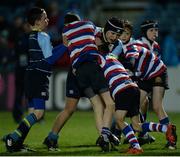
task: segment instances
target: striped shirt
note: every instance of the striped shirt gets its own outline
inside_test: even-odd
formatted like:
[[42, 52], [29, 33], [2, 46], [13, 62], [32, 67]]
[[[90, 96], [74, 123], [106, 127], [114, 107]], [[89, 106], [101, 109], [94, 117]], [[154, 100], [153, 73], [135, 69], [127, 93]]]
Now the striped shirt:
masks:
[[68, 40], [68, 49], [71, 63], [74, 68], [76, 67], [82, 62], [93, 59], [91, 54], [92, 52], [97, 53], [97, 47], [95, 43], [95, 38], [96, 28], [92, 22], [88, 21], [75, 21], [65, 26], [63, 30], [63, 36], [66, 36]]
[[149, 51], [150, 49], [150, 53], [151, 52], [158, 56], [158, 58], [161, 58], [161, 52], [159, 44], [155, 41], [151, 44], [149, 40], [148, 40], [144, 37], [142, 37], [139, 39], [135, 41], [138, 42], [140, 44], [142, 44], [142, 46], [148, 49]]
[[105, 56], [98, 54], [98, 61], [104, 73], [104, 75], [108, 83], [111, 94], [114, 99], [115, 99], [116, 94], [117, 94], [124, 91], [126, 89], [132, 87], [137, 87], [137, 86], [130, 78], [127, 72], [121, 63], [117, 60], [113, 54], [109, 54]]
[[150, 52], [148, 49], [137, 44], [132, 44], [134, 45], [129, 45], [127, 46], [124, 54], [125, 56], [125, 58], [129, 60], [133, 66], [135, 71], [135, 75], [141, 79], [143, 80], [147, 80], [155, 77], [160, 75], [161, 74], [167, 69], [165, 65], [162, 60], [158, 58], [155, 54]]

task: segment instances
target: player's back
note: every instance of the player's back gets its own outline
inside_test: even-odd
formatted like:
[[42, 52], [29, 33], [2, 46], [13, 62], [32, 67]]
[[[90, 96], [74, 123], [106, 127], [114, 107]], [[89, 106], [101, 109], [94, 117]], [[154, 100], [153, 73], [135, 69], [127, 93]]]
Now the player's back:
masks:
[[82, 62], [85, 60], [83, 59], [88, 60], [88, 54], [92, 53], [92, 51], [98, 52], [97, 51], [97, 47], [95, 43], [95, 27], [92, 22], [88, 21], [75, 21], [65, 26], [63, 31], [63, 35], [66, 36], [66, 37], [68, 41], [68, 48], [71, 62], [74, 67], [77, 62]]

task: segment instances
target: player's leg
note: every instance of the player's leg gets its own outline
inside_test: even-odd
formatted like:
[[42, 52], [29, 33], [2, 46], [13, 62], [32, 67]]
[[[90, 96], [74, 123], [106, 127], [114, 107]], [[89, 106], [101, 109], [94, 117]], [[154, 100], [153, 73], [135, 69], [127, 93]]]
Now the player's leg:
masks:
[[29, 102], [34, 104], [34, 112], [27, 115], [20, 123], [17, 128], [17, 129], [13, 130], [15, 131], [13, 132], [6, 137], [6, 147], [8, 151], [21, 151], [19, 150], [23, 149], [23, 143], [32, 126], [36, 123], [43, 117], [45, 106], [45, 100], [43, 99], [38, 98], [34, 98]]
[[75, 111], [78, 103], [81, 96], [81, 92], [78, 86], [77, 85], [77, 81], [75, 76], [73, 75], [72, 70], [71, 68], [68, 72], [68, 73], [66, 81], [66, 92], [65, 107], [57, 116], [54, 122], [51, 130], [48, 134], [48, 135], [44, 140], [43, 144], [45, 144], [49, 150], [57, 150], [58, 146], [58, 140], [59, 136], [58, 135], [61, 131], [61, 130], [65, 124], [69, 119]]
[[[148, 92], [149, 94], [152, 90], [152, 85], [151, 81], [138, 81], [138, 85], [140, 89], [140, 115], [141, 123], [145, 122], [146, 120], [147, 113], [148, 109]], [[141, 132], [140, 132], [138, 136], [138, 140], [141, 146], [142, 145], [148, 143], [148, 144], [154, 142], [155, 140], [155, 138], [148, 133], [143, 131]]]
[[122, 132], [126, 138], [129, 142], [130, 146], [128, 152], [126, 153], [131, 154], [139, 154], [143, 152], [142, 148], [140, 147], [139, 143], [131, 126], [126, 123], [125, 121], [125, 117], [127, 113], [127, 111], [123, 110], [116, 110], [115, 115], [116, 121], [118, 126], [122, 131]]
[[66, 123], [70, 118], [76, 109], [77, 105], [79, 101], [79, 99], [74, 98], [66, 97], [66, 101], [65, 108], [57, 115], [52, 127], [52, 128], [48, 135], [44, 140], [43, 144], [45, 144], [50, 151], [58, 150], [58, 142], [59, 134], [61, 131], [61, 130]]
[[92, 105], [94, 113], [94, 115], [96, 123], [96, 127], [99, 135], [101, 135], [101, 130], [103, 126], [103, 117], [104, 109], [104, 105], [99, 95], [96, 95], [90, 99], [90, 101]]
[[7, 136], [6, 141], [6, 148], [10, 151], [18, 151], [22, 148], [23, 144], [24, 141], [32, 126], [36, 123], [41, 119], [44, 113], [45, 107], [45, 101], [48, 100], [49, 93], [48, 92], [48, 88], [49, 80], [47, 75], [38, 71], [29, 71], [26, 73], [25, 82], [25, 89], [27, 97], [29, 98], [29, 102], [28, 102], [33, 109], [34, 107], [34, 112], [27, 115], [20, 123], [16, 130], [12, 133]]

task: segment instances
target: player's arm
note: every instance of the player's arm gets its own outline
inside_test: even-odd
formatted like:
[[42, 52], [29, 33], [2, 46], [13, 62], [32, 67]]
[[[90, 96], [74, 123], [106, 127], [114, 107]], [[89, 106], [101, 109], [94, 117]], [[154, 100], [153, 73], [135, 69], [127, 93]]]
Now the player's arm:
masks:
[[53, 48], [52, 52], [52, 56], [51, 56], [47, 58], [46, 59], [46, 60], [49, 64], [53, 64], [58, 60], [64, 55], [64, 52], [65, 54], [68, 50], [66, 46], [62, 44], [59, 45]]

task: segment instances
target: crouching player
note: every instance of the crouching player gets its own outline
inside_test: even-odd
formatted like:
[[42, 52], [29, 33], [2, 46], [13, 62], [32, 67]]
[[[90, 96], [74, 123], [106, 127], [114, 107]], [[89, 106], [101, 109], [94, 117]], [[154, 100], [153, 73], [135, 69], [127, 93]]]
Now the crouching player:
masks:
[[[114, 56], [110, 55], [104, 56], [98, 55], [100, 67], [101, 67], [104, 73], [104, 75], [109, 85], [110, 92], [115, 102], [115, 118], [118, 126], [122, 131], [125, 136], [128, 140], [130, 144], [130, 147], [127, 153], [130, 154], [139, 154], [143, 152], [135, 135], [133, 129], [136, 131], [145, 131], [149, 132], [150, 131], [161, 132], [166, 133], [166, 139], [171, 143], [175, 144], [177, 140], [176, 129], [175, 125], [170, 124], [166, 125], [165, 125], [158, 123], [148, 122], [144, 123], [140, 123], [139, 118], [139, 113], [140, 95], [140, 91], [138, 87], [129, 77], [127, 72], [123, 66]], [[132, 123], [132, 127], [125, 122], [124, 120], [126, 116], [130, 116]], [[108, 144], [102, 139], [100, 143], [102, 146], [106, 144]]]

